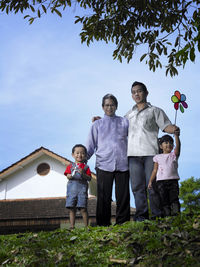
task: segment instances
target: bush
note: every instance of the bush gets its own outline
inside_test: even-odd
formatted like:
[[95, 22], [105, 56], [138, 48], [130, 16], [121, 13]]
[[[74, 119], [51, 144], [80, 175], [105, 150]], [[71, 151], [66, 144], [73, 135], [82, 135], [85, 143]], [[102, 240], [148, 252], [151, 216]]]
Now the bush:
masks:
[[200, 212], [200, 178], [194, 179], [196, 178], [192, 177], [180, 183], [181, 184], [180, 189], [180, 193], [179, 195], [181, 201], [182, 199], [181, 207], [183, 208], [183, 212], [194, 214]]

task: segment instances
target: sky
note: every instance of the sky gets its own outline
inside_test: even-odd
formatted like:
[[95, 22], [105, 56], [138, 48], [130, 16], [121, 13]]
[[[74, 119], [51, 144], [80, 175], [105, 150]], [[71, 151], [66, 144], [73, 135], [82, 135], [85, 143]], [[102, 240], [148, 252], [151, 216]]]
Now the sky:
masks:
[[[64, 12], [62, 18], [56, 15], [48, 14], [37, 20], [31, 25], [23, 19], [23, 15], [10, 15], [0, 14], [0, 32], [1, 36], [0, 49], [0, 119], [1, 123], [0, 142], [0, 171], [14, 163], [42, 146], [72, 161], [71, 149], [74, 144], [81, 143], [85, 144], [91, 124], [92, 117], [96, 115], [103, 116], [103, 111], [101, 105], [102, 97], [108, 93], [114, 94], [118, 100], [119, 104], [116, 114], [123, 116], [134, 104], [131, 95], [131, 86], [134, 81], [139, 81], [145, 83], [149, 92], [148, 99], [150, 103], [163, 109], [174, 124], [175, 112], [171, 98], [176, 89], [186, 95], [188, 107], [183, 114], [178, 110], [177, 117], [177, 124], [181, 129], [181, 153], [179, 161], [179, 174], [182, 181], [193, 176], [200, 179], [200, 160], [198, 148], [200, 142], [199, 103], [200, 93], [199, 88], [200, 56], [198, 55], [195, 63], [187, 63], [184, 69], [179, 68], [179, 75], [173, 78], [166, 76], [164, 68], [155, 72], [149, 71], [148, 66], [139, 61], [142, 49], [138, 50], [129, 64], [125, 60], [121, 63], [111, 57], [115, 47], [113, 43], [95, 42], [89, 46], [82, 44], [79, 34], [82, 26], [74, 23], [74, 17], [79, 11], [73, 8]], [[88, 163], [94, 172], [95, 155]]]

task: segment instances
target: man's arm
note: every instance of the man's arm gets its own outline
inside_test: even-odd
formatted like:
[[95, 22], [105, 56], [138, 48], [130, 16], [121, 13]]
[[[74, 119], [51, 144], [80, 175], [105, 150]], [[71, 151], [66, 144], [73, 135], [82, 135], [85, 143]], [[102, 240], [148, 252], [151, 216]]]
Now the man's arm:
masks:
[[86, 143], [87, 153], [87, 159], [90, 159], [94, 153], [97, 147], [97, 134], [98, 136], [96, 125], [93, 123], [89, 133], [88, 138]]

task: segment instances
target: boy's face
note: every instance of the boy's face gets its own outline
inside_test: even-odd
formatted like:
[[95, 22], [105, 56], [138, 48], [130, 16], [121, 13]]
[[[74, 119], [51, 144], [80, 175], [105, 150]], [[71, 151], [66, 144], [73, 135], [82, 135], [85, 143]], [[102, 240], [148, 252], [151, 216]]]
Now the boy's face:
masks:
[[82, 147], [76, 147], [74, 153], [72, 153], [72, 157], [76, 160], [74, 161], [78, 163], [84, 162], [85, 158], [86, 160], [86, 156], [85, 149]]
[[148, 92], [146, 92], [142, 89], [140, 85], [135, 85], [137, 86], [132, 87], [132, 96], [133, 100], [137, 103], [135, 104], [146, 103], [146, 99], [148, 94]]
[[106, 99], [104, 103], [103, 109], [105, 113], [107, 116], [111, 116], [115, 115], [115, 112], [117, 108], [113, 100], [111, 99]]

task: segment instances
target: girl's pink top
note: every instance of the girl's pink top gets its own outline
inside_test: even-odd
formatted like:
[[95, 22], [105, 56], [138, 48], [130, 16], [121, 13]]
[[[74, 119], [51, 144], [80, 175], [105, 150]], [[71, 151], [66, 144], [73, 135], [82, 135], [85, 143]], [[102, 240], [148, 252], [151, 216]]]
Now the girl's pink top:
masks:
[[158, 163], [158, 169], [156, 179], [157, 181], [164, 180], [176, 179], [180, 179], [178, 172], [178, 163], [177, 158], [174, 152], [173, 150], [173, 152], [166, 154], [159, 154], [154, 156], [153, 161]]

